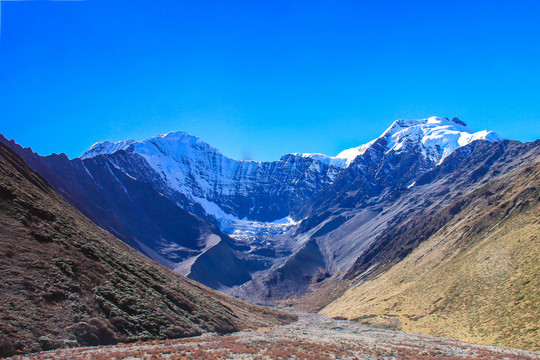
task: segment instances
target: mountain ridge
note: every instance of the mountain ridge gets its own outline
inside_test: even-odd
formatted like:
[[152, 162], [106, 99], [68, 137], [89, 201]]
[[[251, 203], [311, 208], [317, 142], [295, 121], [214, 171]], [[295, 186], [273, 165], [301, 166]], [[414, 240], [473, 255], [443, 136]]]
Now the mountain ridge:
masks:
[[[343, 150], [337, 156], [331, 156], [319, 153], [290, 153], [282, 155], [280, 159], [291, 155], [296, 156], [313, 158], [323, 163], [340, 167], [347, 167], [359, 155], [363, 154], [378, 138], [389, 137], [396, 137], [395, 146], [390, 146], [390, 150], [399, 150], [402, 144], [398, 144], [400, 139], [409, 135], [402, 133], [404, 129], [420, 130], [423, 134], [422, 142], [443, 142], [455, 142], [459, 144], [444, 144], [448, 147], [440, 160], [441, 161], [458, 147], [465, 146], [474, 140], [482, 140], [497, 141], [503, 139], [492, 131], [485, 130], [474, 132], [462, 121], [456, 117], [450, 119], [436, 116], [423, 119], [413, 120], [400, 119], [396, 120], [377, 138], [359, 146]], [[177, 130], [138, 141], [131, 139], [114, 142], [108, 141], [102, 141], [94, 144], [79, 158], [84, 159], [106, 154], [111, 154], [117, 151], [129, 149], [132, 145], [136, 147], [148, 143], [155, 143], [162, 139], [174, 138], [178, 141], [206, 147], [208, 151], [222, 154], [219, 150], [205, 142], [198, 137], [181, 130]], [[274, 161], [237, 160], [222, 155], [227, 159], [241, 162], [266, 163]], [[449, 141], [437, 141], [438, 138], [451, 137], [457, 138]], [[441, 144], [431, 144], [432, 147]]]

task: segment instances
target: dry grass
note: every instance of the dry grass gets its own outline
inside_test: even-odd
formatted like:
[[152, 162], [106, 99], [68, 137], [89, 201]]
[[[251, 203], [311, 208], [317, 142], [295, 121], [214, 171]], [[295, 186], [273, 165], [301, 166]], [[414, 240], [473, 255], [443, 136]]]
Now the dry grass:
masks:
[[[478, 350], [470, 355], [449, 355], [439, 350], [427, 349], [421, 347], [396, 345], [387, 347], [375, 345], [356, 344], [344, 341], [333, 344], [324, 344], [294, 340], [264, 341], [255, 342], [235, 336], [216, 336], [204, 338], [161, 341], [157, 341], [112, 347], [85, 348], [56, 351], [32, 355], [20, 359], [40, 360], [53, 358], [60, 360], [64, 359], [81, 360], [92, 359], [96, 360], [115, 359], [159, 359], [178, 360], [197, 359], [206, 360], [229, 359], [289, 359], [312, 360], [355, 359], [423, 359], [427, 360], [440, 358], [469, 360], [478, 359], [501, 359], [501, 354], [486, 350]], [[504, 359], [523, 360], [535, 359], [534, 357], [516, 354], [505, 354]]]
[[463, 202], [463, 207], [448, 224], [422, 244], [404, 260], [382, 275], [352, 288], [321, 312], [326, 315], [354, 319], [362, 323], [414, 332], [453, 337], [465, 341], [534, 350], [540, 350], [540, 205], [540, 166], [536, 164], [508, 176], [500, 181], [487, 184]]

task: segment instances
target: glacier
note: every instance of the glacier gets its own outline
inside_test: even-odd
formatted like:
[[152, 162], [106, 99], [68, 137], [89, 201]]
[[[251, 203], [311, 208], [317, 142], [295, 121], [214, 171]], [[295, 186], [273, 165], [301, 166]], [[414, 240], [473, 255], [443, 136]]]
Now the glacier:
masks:
[[[166, 196], [174, 198], [181, 194], [192, 204], [187, 209], [194, 212], [199, 206], [206, 216], [214, 219], [224, 232], [244, 243], [256, 242], [273, 235], [285, 232], [302, 218], [290, 205], [296, 192], [304, 193], [306, 198], [332, 183], [340, 171], [348, 167], [375, 145], [383, 143], [387, 152], [401, 153], [411, 147], [417, 148], [426, 159], [438, 165], [455, 150], [476, 140], [499, 141], [502, 137], [489, 130], [474, 132], [460, 119], [433, 116], [425, 119], [408, 120], [402, 119], [397, 120], [377, 138], [360, 146], [344, 150], [335, 156], [313, 153], [294, 153], [285, 155], [277, 161], [263, 162], [248, 160], [235, 160], [225, 156], [218, 150], [197, 137], [182, 131], [175, 131], [138, 141], [132, 139], [115, 142], [106, 141], [97, 143], [82, 155], [81, 159], [113, 154], [122, 151], [142, 157], [167, 186], [161, 191]], [[127, 169], [123, 169], [131, 178], [136, 179], [138, 175]], [[259, 199], [261, 193], [265, 194], [262, 201], [255, 201], [254, 192]], [[179, 205], [186, 208], [186, 202], [176, 199]], [[291, 219], [284, 222], [276, 221], [280, 219]]]

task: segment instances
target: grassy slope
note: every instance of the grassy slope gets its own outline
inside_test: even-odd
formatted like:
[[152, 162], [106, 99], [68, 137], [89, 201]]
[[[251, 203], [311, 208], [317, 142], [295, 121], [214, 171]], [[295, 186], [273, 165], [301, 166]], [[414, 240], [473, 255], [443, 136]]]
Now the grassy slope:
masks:
[[362, 282], [350, 289], [341, 297], [321, 311], [324, 315], [354, 319], [362, 322], [409, 331], [457, 338], [461, 340], [479, 343], [515, 347], [539, 351], [540, 345], [540, 162], [520, 168], [498, 180], [492, 181], [462, 199], [459, 211], [453, 205], [442, 211], [455, 213], [450, 222], [427, 240], [402, 261], [380, 276]]
[[110, 344], [148, 339], [173, 338], [195, 335], [207, 331], [226, 332], [285, 323], [294, 320], [291, 315], [247, 303], [214, 291], [175, 273], [143, 256], [91, 222], [56, 193], [42, 177], [30, 169], [21, 158], [3, 144], [0, 144], [0, 279], [0, 356], [70, 346]]

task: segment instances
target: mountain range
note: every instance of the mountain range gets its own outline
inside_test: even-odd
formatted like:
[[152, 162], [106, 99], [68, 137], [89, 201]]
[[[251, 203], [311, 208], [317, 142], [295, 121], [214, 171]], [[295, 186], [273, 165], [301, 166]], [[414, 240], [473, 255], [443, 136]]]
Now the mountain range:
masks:
[[[141, 141], [102, 142], [94, 145], [79, 158], [70, 159], [62, 153], [43, 157], [6, 139], [1, 139], [38, 172], [72, 205], [98, 225], [142, 253], [173, 270], [213, 288], [261, 304], [289, 306], [397, 329], [439, 334], [485, 343], [538, 349], [538, 304], [539, 273], [538, 244], [538, 168], [540, 141], [529, 143], [505, 140], [491, 131], [474, 132], [460, 119], [433, 117], [419, 120], [396, 120], [379, 138], [331, 157], [321, 154], [288, 154], [273, 162], [242, 161], [230, 159], [196, 137], [183, 132], [174, 132]], [[489, 293], [491, 283], [511, 289], [512, 297], [502, 291]], [[504, 318], [500, 313], [513, 305], [516, 309]], [[445, 324], [444, 331], [434, 325], [439, 321]], [[458, 280], [467, 279], [468, 288]]]

